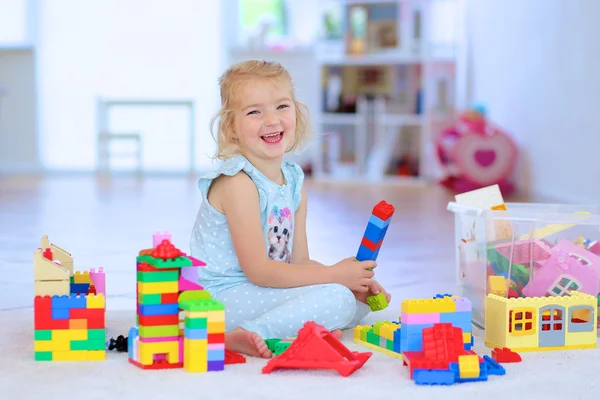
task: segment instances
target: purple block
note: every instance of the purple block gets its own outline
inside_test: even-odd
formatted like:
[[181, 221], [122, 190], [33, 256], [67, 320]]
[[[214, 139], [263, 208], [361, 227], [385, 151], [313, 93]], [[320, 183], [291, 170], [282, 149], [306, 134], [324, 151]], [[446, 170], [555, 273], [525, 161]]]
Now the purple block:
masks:
[[472, 310], [472, 304], [470, 300], [466, 298], [453, 298], [453, 300], [456, 304], [456, 312], [471, 312]]
[[208, 364], [208, 371], [219, 371], [224, 370], [224, 364], [225, 366], [224, 360], [220, 361], [209, 361]]

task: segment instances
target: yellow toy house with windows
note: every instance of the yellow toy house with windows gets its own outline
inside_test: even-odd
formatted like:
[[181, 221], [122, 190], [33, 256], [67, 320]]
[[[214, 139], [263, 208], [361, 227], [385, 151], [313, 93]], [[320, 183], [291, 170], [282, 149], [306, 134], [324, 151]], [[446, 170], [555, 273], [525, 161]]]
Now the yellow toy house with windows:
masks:
[[597, 297], [588, 294], [576, 292], [572, 292], [566, 296], [556, 296], [521, 298], [508, 298], [494, 294], [490, 294], [486, 297], [485, 308], [485, 345], [491, 348], [509, 348], [515, 351], [540, 351], [570, 349], [596, 348], [597, 342], [597, 326], [596, 321]]

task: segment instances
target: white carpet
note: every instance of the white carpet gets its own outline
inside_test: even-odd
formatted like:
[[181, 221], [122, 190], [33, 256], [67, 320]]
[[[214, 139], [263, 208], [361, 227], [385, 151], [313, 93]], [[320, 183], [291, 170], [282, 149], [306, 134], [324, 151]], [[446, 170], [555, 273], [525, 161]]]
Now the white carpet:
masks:
[[[268, 375], [260, 373], [266, 360], [250, 359], [246, 364], [226, 366], [225, 371], [202, 374], [191, 374], [182, 370], [152, 371], [141, 370], [128, 363], [126, 353], [109, 352], [107, 360], [96, 362], [33, 362], [32, 309], [0, 311], [0, 334], [2, 338], [0, 364], [0, 384], [4, 391], [0, 399], [94, 399], [111, 400], [116, 398], [153, 400], [151, 399], [289, 399], [316, 400], [322, 397], [329, 399], [425, 399], [503, 399], [590, 399], [598, 397], [600, 370], [600, 350], [538, 353], [522, 353], [523, 363], [504, 365], [507, 371], [506, 376], [491, 376], [487, 382], [466, 383], [449, 386], [418, 386], [408, 378], [408, 369], [398, 360], [376, 352], [359, 371], [345, 378], [332, 371], [276, 371]], [[108, 335], [116, 338], [120, 333], [126, 336], [134, 318], [134, 313], [123, 311], [108, 311]], [[369, 351], [352, 342], [349, 330], [344, 336], [343, 342], [352, 350]], [[393, 311], [385, 310], [372, 316], [379, 320], [396, 319]], [[477, 345], [475, 349], [480, 355], [489, 354], [489, 349]], [[476, 342], [481, 343], [481, 335], [476, 331]]]

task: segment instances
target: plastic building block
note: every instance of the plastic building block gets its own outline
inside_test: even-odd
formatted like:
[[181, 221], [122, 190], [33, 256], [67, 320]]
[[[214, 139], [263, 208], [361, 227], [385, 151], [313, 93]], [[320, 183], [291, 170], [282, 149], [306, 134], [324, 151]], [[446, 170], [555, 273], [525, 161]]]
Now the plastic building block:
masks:
[[332, 369], [337, 370], [340, 375], [347, 377], [361, 367], [371, 356], [372, 352], [352, 352], [347, 348], [334, 336], [322, 326], [315, 323], [309, 320], [300, 330], [297, 337], [292, 344], [285, 352], [269, 361], [262, 371], [264, 373], [269, 373], [277, 369]]
[[492, 348], [509, 348], [514, 351], [540, 351], [593, 348], [597, 348], [597, 313], [598, 301], [596, 295], [592, 295], [573, 291], [567, 296], [551, 296], [527, 298], [507, 298], [492, 294], [487, 294], [485, 302], [485, 315], [495, 315], [497, 318], [486, 318], [484, 336], [486, 346]]
[[495, 348], [492, 352], [492, 359], [499, 363], [512, 363], [521, 362], [522, 360], [521, 356], [518, 353], [514, 352], [508, 348]]
[[483, 356], [485, 366], [487, 370], [488, 375], [505, 375], [506, 371], [498, 362], [494, 360], [490, 357], [486, 355]]
[[382, 310], [388, 307], [388, 303], [385, 297], [385, 294], [386, 293], [382, 292], [378, 294], [373, 296], [368, 296], [367, 298], [367, 302], [370, 307], [372, 311], [377, 311]]
[[[198, 372], [219, 371], [224, 369], [226, 358], [224, 341], [225, 335], [225, 308], [223, 304], [215, 300], [198, 285], [183, 277], [183, 271], [189, 268], [193, 269], [206, 264], [199, 260], [188, 257], [171, 243], [171, 235], [156, 233], [153, 237], [153, 248], [140, 251], [136, 259], [137, 269], [137, 326], [131, 328], [127, 341], [129, 363], [143, 369], [165, 369], [182, 368], [187, 372]], [[184, 311], [183, 320], [180, 319], [180, 310]]]
[[239, 364], [246, 363], [246, 359], [243, 355], [228, 349], [226, 349], [225, 352], [225, 365], [234, 364]]
[[36, 296], [34, 300], [34, 360], [39, 361], [65, 361], [106, 360], [105, 340], [105, 307], [104, 296], [96, 296], [90, 271], [77, 271], [73, 274], [73, 258], [70, 253], [50, 243], [46, 234], [41, 241], [42, 246], [34, 252], [34, 284]]

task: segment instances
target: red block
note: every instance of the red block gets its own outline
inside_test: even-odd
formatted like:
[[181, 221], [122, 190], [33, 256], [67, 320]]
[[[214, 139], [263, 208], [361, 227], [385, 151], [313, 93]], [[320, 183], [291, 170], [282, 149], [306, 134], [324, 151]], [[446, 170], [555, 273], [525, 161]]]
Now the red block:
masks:
[[144, 326], [154, 326], [175, 325], [179, 325], [179, 317], [177, 313], [173, 315], [169, 315], [147, 316], [139, 315], [138, 317], [139, 325]]
[[179, 295], [178, 293], [169, 293], [165, 294], [161, 294], [161, 304], [173, 304], [178, 303], [178, 299]]
[[52, 320], [52, 298], [49, 296], [36, 296], [34, 299], [34, 330], [39, 330], [69, 329], [69, 319]]
[[364, 236], [360, 244], [372, 251], [376, 251], [381, 245], [383, 241], [383, 238], [380, 242], [376, 243], [372, 242], [372, 241], [365, 237]]
[[384, 221], [388, 220], [394, 214], [395, 210], [394, 206], [390, 204], [383, 200], [377, 204], [374, 208], [372, 214]]
[[225, 339], [225, 335], [224, 333], [221, 333], [217, 334], [208, 334], [207, 340], [208, 342], [208, 344], [215, 344], [224, 343]]
[[506, 363], [521, 362], [522, 360], [521, 356], [517, 353], [508, 348], [494, 348], [492, 352], [492, 359], [499, 363]]

